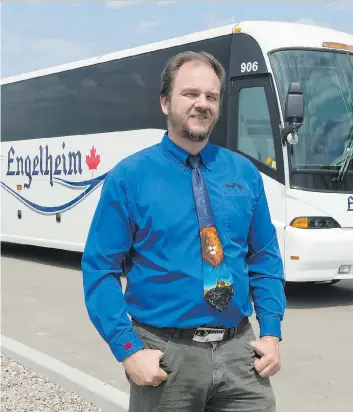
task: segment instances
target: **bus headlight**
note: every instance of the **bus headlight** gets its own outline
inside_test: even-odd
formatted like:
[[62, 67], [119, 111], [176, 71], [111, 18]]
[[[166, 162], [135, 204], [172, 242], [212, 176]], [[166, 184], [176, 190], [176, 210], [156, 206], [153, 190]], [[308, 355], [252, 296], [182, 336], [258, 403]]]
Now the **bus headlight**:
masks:
[[322, 229], [339, 228], [341, 227], [337, 221], [330, 217], [299, 217], [292, 220], [291, 224], [289, 225], [296, 228], [309, 229]]
[[341, 265], [339, 268], [339, 269], [338, 273], [341, 274], [349, 274], [351, 270], [351, 265]]

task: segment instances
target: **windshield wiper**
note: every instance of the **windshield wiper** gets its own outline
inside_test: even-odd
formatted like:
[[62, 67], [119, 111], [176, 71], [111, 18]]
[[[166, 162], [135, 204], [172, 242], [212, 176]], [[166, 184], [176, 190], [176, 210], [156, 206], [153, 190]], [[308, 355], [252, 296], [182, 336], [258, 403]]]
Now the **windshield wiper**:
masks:
[[338, 172], [337, 176], [335, 176], [332, 180], [332, 182], [342, 182], [347, 172], [348, 168], [349, 165], [353, 158], [353, 125], [352, 125], [349, 132], [347, 141], [350, 141], [349, 146], [347, 149], [347, 154]]

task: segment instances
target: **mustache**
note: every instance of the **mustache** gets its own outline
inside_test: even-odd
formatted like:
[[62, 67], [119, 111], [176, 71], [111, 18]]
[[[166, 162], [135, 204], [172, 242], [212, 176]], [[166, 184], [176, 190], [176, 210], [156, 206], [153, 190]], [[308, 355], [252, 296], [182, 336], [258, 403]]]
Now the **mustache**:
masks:
[[193, 113], [189, 116], [191, 117], [202, 118], [210, 118], [211, 116], [211, 115], [208, 110], [200, 110], [195, 113]]

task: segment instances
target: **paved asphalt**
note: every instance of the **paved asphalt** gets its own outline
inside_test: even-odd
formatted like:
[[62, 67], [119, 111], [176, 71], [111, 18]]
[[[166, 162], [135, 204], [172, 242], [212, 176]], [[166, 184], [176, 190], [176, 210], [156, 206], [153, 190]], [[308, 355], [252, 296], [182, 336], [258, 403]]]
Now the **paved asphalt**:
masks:
[[[124, 391], [128, 392], [128, 386], [122, 366], [117, 363], [89, 320], [83, 300], [79, 254], [26, 247], [2, 245], [2, 334], [42, 352]], [[283, 325], [283, 340], [281, 347], [282, 371], [271, 380], [277, 396], [278, 407], [277, 412], [352, 412], [353, 399], [352, 391], [353, 351], [353, 281], [345, 281], [332, 286], [322, 285], [293, 287], [287, 296], [288, 304]], [[259, 331], [254, 317], [252, 321], [256, 331]]]

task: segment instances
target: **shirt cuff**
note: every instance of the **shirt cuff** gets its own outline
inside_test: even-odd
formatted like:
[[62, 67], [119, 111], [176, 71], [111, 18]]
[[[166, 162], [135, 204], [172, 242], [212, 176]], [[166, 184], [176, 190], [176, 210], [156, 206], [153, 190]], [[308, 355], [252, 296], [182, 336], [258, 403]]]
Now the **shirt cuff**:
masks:
[[267, 316], [269, 317], [264, 317], [259, 319], [260, 333], [260, 337], [265, 336], [273, 336], [279, 338], [280, 342], [282, 340], [281, 327], [281, 322], [280, 318], [271, 316]]
[[117, 342], [113, 342], [109, 345], [112, 352], [116, 359], [120, 362], [129, 356], [135, 353], [140, 350], [144, 349], [145, 347], [143, 343], [139, 337], [135, 332], [129, 332], [126, 334], [124, 334], [122, 338]]

